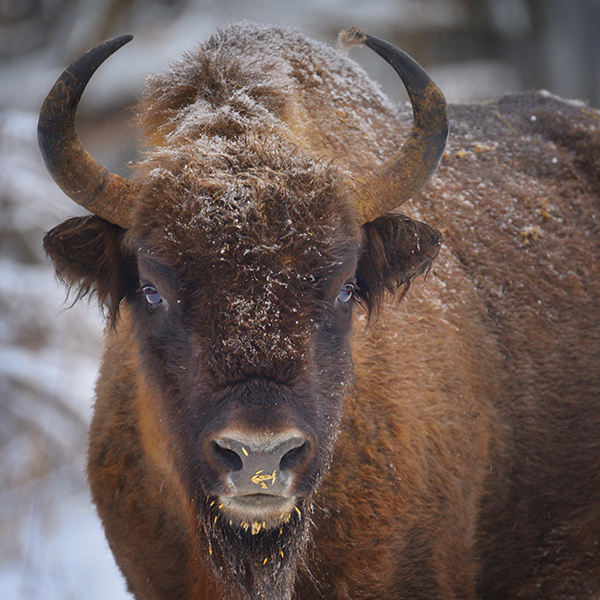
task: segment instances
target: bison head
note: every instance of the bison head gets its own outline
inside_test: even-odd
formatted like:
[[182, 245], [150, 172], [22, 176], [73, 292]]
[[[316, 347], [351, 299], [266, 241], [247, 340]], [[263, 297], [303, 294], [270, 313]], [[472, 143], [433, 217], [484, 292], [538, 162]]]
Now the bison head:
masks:
[[446, 105], [440, 92], [419, 66], [399, 49], [354, 29], [346, 35], [346, 41], [365, 43], [391, 64], [404, 81], [413, 104], [414, 124], [408, 140], [387, 162], [354, 182], [333, 162], [306, 151], [270, 125], [200, 131], [190, 139], [190, 129], [177, 127], [190, 113], [181, 109], [157, 126], [162, 142], [137, 166], [133, 182], [109, 173], [85, 152], [74, 131], [74, 115], [83, 90], [98, 65], [130, 39], [128, 35], [98, 45], [71, 65], [54, 86], [42, 108], [39, 127], [40, 145], [50, 173], [68, 195], [95, 215], [70, 219], [47, 234], [44, 243], [59, 275], [82, 295], [93, 291], [106, 307], [113, 331], [128, 326], [137, 348], [142, 379], [158, 405], [156, 412], [164, 422], [172, 460], [198, 525], [197, 539], [221, 574], [234, 573], [242, 589], [264, 596], [290, 588], [294, 568], [307, 536], [311, 498], [330, 461], [341, 418], [343, 400], [352, 380], [350, 337], [353, 306], [361, 302], [369, 311], [376, 308], [386, 290], [393, 291], [426, 269], [437, 253], [441, 237], [435, 229], [390, 211], [415, 194], [437, 168], [447, 137]]

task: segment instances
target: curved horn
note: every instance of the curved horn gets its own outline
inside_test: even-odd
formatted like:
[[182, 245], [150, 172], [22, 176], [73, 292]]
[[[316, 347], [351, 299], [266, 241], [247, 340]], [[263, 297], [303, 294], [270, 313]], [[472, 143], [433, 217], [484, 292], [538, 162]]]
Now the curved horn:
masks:
[[340, 41], [343, 45], [364, 44], [374, 51], [391, 65], [404, 83], [413, 108], [413, 127], [407, 140], [397, 153], [384, 164], [366, 177], [361, 178], [357, 183], [358, 203], [363, 223], [371, 221], [397, 207], [415, 195], [425, 184], [437, 168], [444, 152], [448, 134], [447, 105], [443, 94], [418, 63], [405, 53], [388, 42], [367, 34], [357, 28], [352, 28], [341, 33]]
[[84, 89], [98, 67], [109, 57], [132, 39], [132, 35], [123, 35], [98, 44], [74, 61], [57, 80], [41, 107], [38, 125], [38, 140], [40, 149], [49, 173], [66, 195], [85, 208], [103, 219], [127, 229], [132, 226], [132, 206], [137, 187], [131, 181], [111, 173], [89, 155], [77, 137], [74, 123], [76, 110]]

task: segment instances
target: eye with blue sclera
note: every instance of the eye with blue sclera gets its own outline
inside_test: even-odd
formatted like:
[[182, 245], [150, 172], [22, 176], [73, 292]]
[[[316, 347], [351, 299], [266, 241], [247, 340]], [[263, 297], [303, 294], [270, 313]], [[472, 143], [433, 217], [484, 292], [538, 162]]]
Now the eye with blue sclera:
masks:
[[348, 283], [343, 287], [338, 296], [337, 301], [344, 304], [349, 302], [352, 298], [354, 293], [355, 285]]
[[157, 308], [163, 301], [161, 296], [159, 292], [155, 288], [151, 286], [143, 286], [142, 290], [147, 303], [148, 308], [153, 309]]

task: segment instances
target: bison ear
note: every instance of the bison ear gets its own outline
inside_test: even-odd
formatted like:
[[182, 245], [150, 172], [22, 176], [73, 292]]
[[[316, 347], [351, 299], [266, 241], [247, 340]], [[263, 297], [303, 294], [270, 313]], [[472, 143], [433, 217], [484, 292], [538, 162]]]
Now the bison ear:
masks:
[[95, 294], [100, 302], [108, 311], [109, 318], [115, 318], [120, 301], [136, 288], [136, 268], [133, 256], [125, 247], [123, 241], [126, 230], [96, 216], [70, 218], [47, 233], [43, 242], [45, 250], [51, 259], [60, 280], [71, 289], [75, 289], [77, 293], [77, 300], [89, 294]]
[[399, 288], [403, 287], [402, 296], [407, 291], [412, 279], [428, 270], [441, 248], [442, 236], [437, 229], [399, 214], [389, 213], [363, 225], [363, 250], [358, 264], [356, 276], [359, 296], [371, 313], [379, 309], [386, 292], [393, 293]]

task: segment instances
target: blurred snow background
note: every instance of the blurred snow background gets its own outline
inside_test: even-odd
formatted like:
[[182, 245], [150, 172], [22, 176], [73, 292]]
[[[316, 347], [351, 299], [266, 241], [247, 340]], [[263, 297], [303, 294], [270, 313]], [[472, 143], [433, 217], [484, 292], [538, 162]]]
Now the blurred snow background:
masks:
[[[211, 0], [0, 0], [0, 598], [4, 600], [119, 600], [127, 596], [90, 503], [85, 478], [86, 433], [101, 344], [102, 321], [97, 308], [84, 302], [71, 307], [63, 289], [57, 284], [40, 245], [44, 233], [65, 218], [81, 211], [50, 181], [38, 153], [36, 136], [37, 110], [57, 76], [70, 61], [98, 41], [125, 32], [135, 33], [136, 39], [107, 62], [92, 81], [83, 99], [78, 126], [89, 152], [114, 171], [126, 174], [126, 163], [135, 157], [136, 132], [125, 125], [131, 115], [127, 110], [142, 86], [145, 74], [166, 68], [169, 60], [232, 20], [248, 19], [296, 26], [315, 38], [334, 44], [338, 30], [356, 24], [405, 48], [427, 68], [452, 102], [488, 99], [513, 90], [543, 87], [563, 96], [587, 100], [598, 107], [600, 97], [600, 0], [581, 0]], [[404, 99], [398, 82], [374, 54], [357, 50], [353, 54], [394, 99]]]

